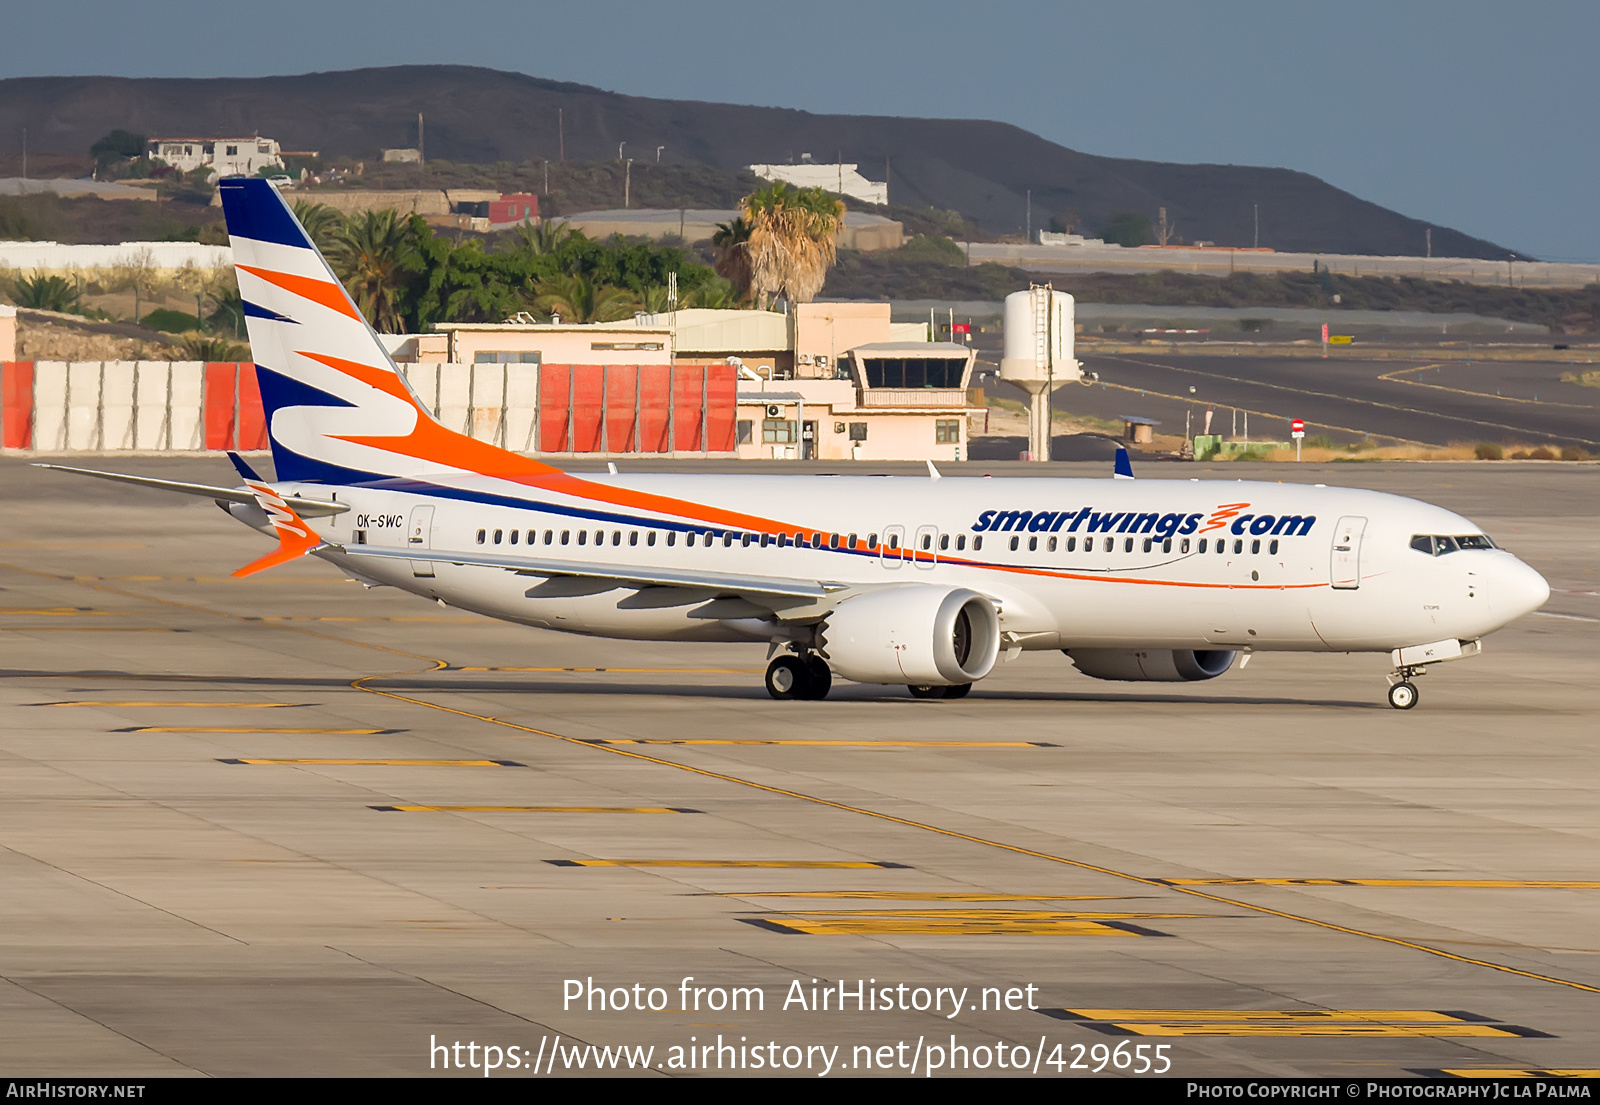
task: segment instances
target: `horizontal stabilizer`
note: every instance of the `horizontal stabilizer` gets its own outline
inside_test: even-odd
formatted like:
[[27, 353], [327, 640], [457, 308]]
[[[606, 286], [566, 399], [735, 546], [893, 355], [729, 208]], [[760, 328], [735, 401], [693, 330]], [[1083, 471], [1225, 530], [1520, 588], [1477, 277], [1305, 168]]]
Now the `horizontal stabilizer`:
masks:
[[531, 575], [613, 579], [622, 585], [693, 587], [753, 594], [818, 598], [845, 588], [843, 584], [783, 578], [653, 567], [649, 568], [483, 553], [455, 551], [445, 552], [396, 547], [346, 546], [341, 551], [349, 556], [495, 567]]
[[[33, 466], [54, 470], [211, 499], [218, 501], [251, 504], [257, 503], [257, 495], [245, 488], [225, 488], [139, 476], [82, 469], [73, 467], [40, 463]], [[285, 496], [283, 501], [303, 517], [326, 517], [346, 512], [350, 507], [341, 503]]]

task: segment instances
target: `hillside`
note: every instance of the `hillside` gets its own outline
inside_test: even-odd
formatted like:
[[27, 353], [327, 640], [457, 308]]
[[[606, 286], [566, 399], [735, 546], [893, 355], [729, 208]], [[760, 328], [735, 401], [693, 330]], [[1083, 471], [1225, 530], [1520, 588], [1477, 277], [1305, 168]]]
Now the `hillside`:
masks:
[[[415, 145], [417, 112], [425, 112], [428, 157], [483, 164], [559, 158], [558, 111], [564, 119], [565, 158], [593, 162], [615, 157], [618, 143], [643, 162], [663, 145], [662, 163], [701, 164], [732, 172], [752, 163], [793, 161], [804, 152], [858, 162], [869, 176], [880, 177], [888, 164], [892, 204], [959, 211], [992, 233], [1009, 234], [1023, 230], [1027, 190], [1032, 189], [1034, 227], [1071, 212], [1090, 230], [1120, 211], [1154, 214], [1163, 205], [1186, 239], [1248, 246], [1253, 238], [1252, 203], [1260, 204], [1261, 244], [1282, 250], [1409, 255], [1421, 250], [1426, 224], [1351, 195], [1305, 173], [1279, 168], [1173, 164], [1101, 157], [1069, 149], [1008, 124], [989, 121], [824, 115], [786, 109], [624, 96], [587, 86], [465, 66], [405, 66], [285, 77], [195, 79], [71, 77], [0, 79], [0, 134], [19, 135], [26, 125], [37, 156], [81, 157], [95, 140], [115, 127], [146, 134], [267, 134], [292, 149], [321, 151], [325, 157], [375, 158], [380, 147]], [[1432, 229], [1435, 255], [1506, 259], [1507, 249], [1447, 228]], [[17, 152], [7, 148], [6, 172]]]

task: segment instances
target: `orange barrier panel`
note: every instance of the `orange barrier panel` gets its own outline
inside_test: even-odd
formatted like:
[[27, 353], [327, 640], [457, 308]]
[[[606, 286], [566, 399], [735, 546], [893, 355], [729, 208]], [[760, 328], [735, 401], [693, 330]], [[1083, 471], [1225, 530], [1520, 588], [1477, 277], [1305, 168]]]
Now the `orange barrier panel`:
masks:
[[679, 365], [672, 368], [672, 396], [674, 431], [673, 451], [702, 451], [701, 414], [703, 407], [702, 389], [705, 383], [705, 367], [696, 365]]
[[237, 448], [244, 451], [268, 449], [270, 444], [267, 426], [254, 363], [239, 363], [238, 368], [238, 425]]
[[538, 380], [538, 414], [539, 420], [537, 449], [541, 452], [557, 453], [570, 451], [567, 435], [571, 365], [544, 364], [540, 366]]
[[30, 361], [11, 361], [0, 365], [0, 446], [9, 449], [28, 449], [32, 447], [33, 425], [33, 393], [34, 363]]
[[635, 365], [613, 365], [604, 368], [605, 380], [605, 450], [612, 453], [639, 452], [635, 431], [636, 415], [635, 403], [638, 383], [639, 367]]
[[646, 453], [665, 453], [671, 451], [668, 436], [672, 368], [667, 365], [644, 365], [638, 367], [639, 409], [639, 423], [636, 433], [636, 451]]
[[204, 445], [207, 450], [224, 450], [234, 448], [237, 426], [236, 385], [238, 372], [236, 363], [207, 363], [204, 367], [202, 404], [204, 435]]
[[712, 452], [732, 452], [736, 449], [737, 370], [733, 365], [709, 365], [707, 369], [706, 406], [707, 443], [705, 448]]
[[581, 453], [604, 451], [604, 444], [601, 439], [601, 421], [603, 394], [602, 367], [597, 365], [573, 365], [571, 387], [571, 451]]

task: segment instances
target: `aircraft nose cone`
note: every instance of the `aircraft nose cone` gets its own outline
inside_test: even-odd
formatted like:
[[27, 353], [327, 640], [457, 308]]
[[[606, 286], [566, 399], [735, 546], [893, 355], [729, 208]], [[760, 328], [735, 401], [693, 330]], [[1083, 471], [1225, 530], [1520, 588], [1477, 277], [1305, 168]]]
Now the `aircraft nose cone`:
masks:
[[1498, 576], [1493, 603], [1496, 615], [1504, 615], [1509, 621], [1537, 610], [1547, 602], [1550, 594], [1549, 584], [1539, 573], [1523, 562], [1513, 559], [1504, 565]]

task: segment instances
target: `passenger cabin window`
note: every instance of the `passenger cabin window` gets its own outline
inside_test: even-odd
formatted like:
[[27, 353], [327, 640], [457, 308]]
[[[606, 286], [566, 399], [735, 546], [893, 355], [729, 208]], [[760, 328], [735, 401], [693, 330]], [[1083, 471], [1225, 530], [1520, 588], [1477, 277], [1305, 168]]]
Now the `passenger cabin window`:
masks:
[[1128, 553], [1132, 552], [1134, 548], [1134, 538], [1130, 537], [1125, 539], [1124, 551]]
[[867, 542], [867, 549], [874, 552], [878, 546], [878, 537], [876, 533], [872, 533], [868, 535]]
[[563, 546], [569, 544], [570, 538], [570, 531], [564, 529], [561, 533], [560, 542]]
[[481, 545], [485, 543], [486, 539], [486, 529], [478, 529], [476, 536], [476, 542]]
[[1048, 539], [1048, 551], [1053, 552], [1057, 550], [1057, 538], [1053, 536]]
[[503, 531], [499, 529], [494, 531], [493, 542], [498, 545], [502, 543]]
[[647, 533], [646, 540], [647, 546], [654, 546], [656, 543], [656, 532], [652, 530]]
[[1076, 537], [1069, 537], [1066, 542], [1066, 546], [1065, 547], [1067, 552], [1076, 552]]
[[1273, 539], [1270, 543], [1269, 548], [1269, 553], [1272, 555], [1277, 555], [1279, 548], [1279, 542], [1277, 539]]
[[578, 533], [578, 544], [583, 545], [587, 543], [588, 531], [580, 530]]
[[1028, 547], [1030, 552], [1034, 552], [1037, 551], [1038, 545], [1038, 537], [1030, 537]]
[[553, 530], [546, 530], [544, 533], [543, 544], [548, 545], [553, 544]]
[[1259, 554], [1261, 547], [1261, 541], [1258, 539], [1253, 539], [1251, 543], [1251, 554]]
[[982, 536], [978, 535], [973, 538], [973, 547], [974, 551], [981, 550], [983, 542]]
[[514, 545], [518, 543], [520, 534], [520, 531], [512, 530], [510, 533], [510, 543]]
[[1235, 539], [1233, 550], [1235, 554], [1242, 554], [1243, 550], [1243, 543], [1242, 539]]
[[941, 551], [949, 549], [950, 543], [950, 539], [948, 534], [943, 534], [940, 538], [940, 542], [939, 547]]
[[676, 532], [669, 531], [666, 535], [666, 544], [670, 547], [675, 544]]
[[1017, 551], [1019, 547], [1020, 538], [1014, 535], [1010, 540], [1010, 547], [1011, 551]]
[[961, 551], [965, 549], [967, 539], [965, 535], [958, 535], [956, 545], [957, 550]]
[[1190, 552], [1191, 543], [1189, 538], [1182, 538], [1180, 546], [1180, 552], [1186, 554]]

